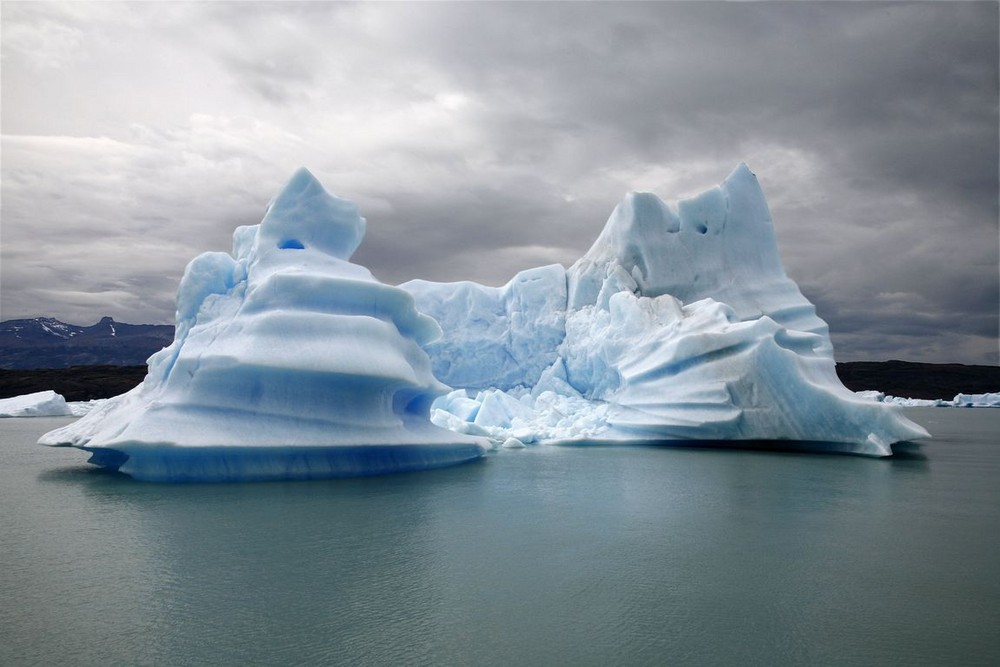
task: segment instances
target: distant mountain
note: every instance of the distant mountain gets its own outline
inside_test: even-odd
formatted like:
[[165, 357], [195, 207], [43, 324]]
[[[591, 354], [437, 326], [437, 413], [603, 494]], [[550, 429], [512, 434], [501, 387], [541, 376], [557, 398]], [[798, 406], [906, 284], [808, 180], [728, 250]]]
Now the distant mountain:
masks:
[[52, 390], [61, 395], [68, 401], [84, 401], [103, 398], [109, 398], [126, 392], [142, 382], [147, 372], [147, 366], [81, 366], [53, 369], [0, 369], [0, 399], [29, 394], [41, 391]]
[[[62, 373], [41, 371], [33, 374], [0, 372], [0, 398], [60, 387], [69, 400], [111, 396], [131, 388], [144, 377], [147, 357], [173, 342], [174, 327], [169, 325], [134, 325], [117, 322], [106, 316], [94, 326], [84, 327], [64, 323], [51, 317], [0, 321], [0, 369], [64, 369], [81, 366], [101, 368], [75, 368]], [[1000, 392], [1000, 367], [918, 363], [892, 360], [885, 362], [854, 362], [838, 363], [836, 369], [841, 381], [851, 390], [875, 389], [891, 395], [912, 398], [951, 399], [958, 393]]]
[[0, 368], [7, 369], [64, 368], [72, 366], [89, 366], [96, 365], [129, 366], [144, 365], [149, 356], [172, 342], [175, 328], [169, 325], [136, 325], [117, 322], [110, 317], [104, 317], [97, 324], [86, 327], [68, 324], [52, 318], [19, 319], [0, 322]]

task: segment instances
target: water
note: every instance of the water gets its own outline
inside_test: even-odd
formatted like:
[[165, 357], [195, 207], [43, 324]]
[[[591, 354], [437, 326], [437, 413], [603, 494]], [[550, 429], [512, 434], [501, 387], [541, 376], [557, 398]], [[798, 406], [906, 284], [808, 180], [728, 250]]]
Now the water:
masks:
[[847, 456], [642, 447], [544, 448], [499, 452], [482, 462], [438, 471], [341, 481], [214, 485], [162, 485], [139, 483], [85, 464], [82, 451], [34, 446], [39, 434], [69, 421], [61, 418], [0, 421], [0, 665], [424, 664], [429, 665], [876, 665], [998, 664], [1000, 653], [1000, 410], [914, 409], [909, 414], [937, 436], [919, 454], [883, 461]]

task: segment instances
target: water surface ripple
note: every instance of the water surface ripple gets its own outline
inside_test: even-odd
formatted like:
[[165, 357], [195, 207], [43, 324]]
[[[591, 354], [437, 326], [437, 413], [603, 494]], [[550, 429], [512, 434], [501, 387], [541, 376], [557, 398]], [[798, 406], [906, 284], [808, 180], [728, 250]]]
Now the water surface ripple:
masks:
[[35, 446], [36, 437], [67, 419], [0, 419], [0, 665], [318, 664], [427, 665], [804, 665], [988, 665], [1000, 661], [1000, 410], [918, 409], [907, 412], [937, 436], [917, 452], [887, 460], [832, 455], [645, 447], [537, 448], [500, 452], [479, 463], [443, 470], [366, 479], [284, 483], [180, 485], [148, 484], [86, 465], [81, 451]]

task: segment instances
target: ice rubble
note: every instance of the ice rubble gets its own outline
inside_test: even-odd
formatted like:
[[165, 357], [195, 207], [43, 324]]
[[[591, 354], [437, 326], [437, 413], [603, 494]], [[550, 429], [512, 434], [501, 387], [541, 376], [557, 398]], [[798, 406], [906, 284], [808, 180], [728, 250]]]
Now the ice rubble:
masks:
[[449, 389], [432, 376], [429, 358], [420, 346], [441, 334], [436, 321], [417, 312], [410, 294], [377, 281], [367, 269], [348, 261], [364, 235], [365, 221], [352, 203], [328, 194], [306, 169], [297, 172], [270, 206], [261, 224], [236, 229], [233, 254], [207, 252], [189, 263], [178, 291], [175, 342], [150, 358], [148, 374], [140, 386], [106, 403], [75, 423], [42, 436], [41, 444], [74, 446], [91, 452], [91, 463], [123, 471], [137, 479], [163, 481], [210, 481], [320, 478], [362, 475], [437, 467], [478, 459], [485, 453], [485, 440], [436, 427], [427, 419], [431, 402]]
[[792, 440], [799, 446], [879, 456], [890, 456], [892, 443], [929, 436], [892, 406], [873, 403], [844, 388], [837, 377], [827, 326], [782, 269], [770, 214], [755, 176], [741, 163], [723, 183], [698, 196], [669, 205], [650, 193], [631, 193], [618, 205], [592, 248], [567, 271], [555, 265], [522, 272], [503, 288], [493, 288], [467, 283], [408, 282], [400, 286], [414, 295], [418, 308], [441, 322], [444, 337], [427, 346], [437, 377], [458, 389], [435, 401], [431, 420], [454, 431], [489, 436], [496, 444], [514, 438], [524, 443]]

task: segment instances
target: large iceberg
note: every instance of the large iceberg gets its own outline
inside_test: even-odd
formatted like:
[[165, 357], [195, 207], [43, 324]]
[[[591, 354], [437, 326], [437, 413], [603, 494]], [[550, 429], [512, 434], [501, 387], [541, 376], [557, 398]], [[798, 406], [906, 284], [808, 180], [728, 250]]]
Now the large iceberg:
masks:
[[786, 445], [888, 457], [893, 443], [929, 436], [892, 406], [872, 403], [846, 389], [837, 378], [828, 327], [782, 268], [769, 209], [755, 176], [741, 163], [721, 185], [671, 206], [649, 193], [630, 193], [617, 207], [591, 249], [567, 271], [556, 265], [522, 272], [500, 289], [463, 283], [408, 282], [400, 286], [414, 296], [418, 308], [441, 323], [445, 335], [426, 346], [436, 377], [458, 389], [435, 401], [431, 420], [458, 432], [488, 436], [497, 444], [512, 438], [523, 443], [721, 441], [786, 441]]
[[101, 405], [77, 422], [42, 436], [41, 444], [74, 446], [91, 452], [90, 463], [120, 470], [138, 479], [161, 481], [213, 481], [326, 478], [433, 468], [478, 459], [486, 450], [486, 440], [442, 429], [429, 422], [430, 403], [449, 389], [433, 376], [427, 354], [421, 347], [441, 334], [436, 321], [416, 311], [412, 297], [404, 291], [378, 282], [367, 269], [348, 261], [364, 235], [365, 221], [352, 203], [328, 194], [307, 170], [299, 170], [269, 207], [261, 224], [236, 229], [232, 254], [208, 252], [189, 263], [178, 291], [175, 342], [149, 358], [148, 374], [140, 386]]
[[349, 259], [364, 235], [365, 222], [351, 202], [329, 195], [307, 170], [299, 170], [269, 208], [261, 224], [236, 229], [232, 254], [204, 253], [189, 264], [178, 291], [175, 342], [149, 358], [149, 373], [140, 386], [97, 407], [80, 421], [42, 436], [42, 444], [75, 446], [92, 453], [90, 461], [150, 481], [299, 479], [362, 475], [445, 466], [477, 459], [489, 448], [517, 449], [531, 443], [648, 443], [782, 440], [786, 446], [888, 456], [894, 443], [929, 436], [896, 408], [849, 392], [837, 379], [828, 328], [782, 268], [770, 215], [755, 176], [742, 164], [720, 186], [671, 206], [652, 194], [632, 193], [617, 207], [593, 247], [568, 270], [557, 264], [520, 272], [504, 287], [415, 281], [387, 287]]

